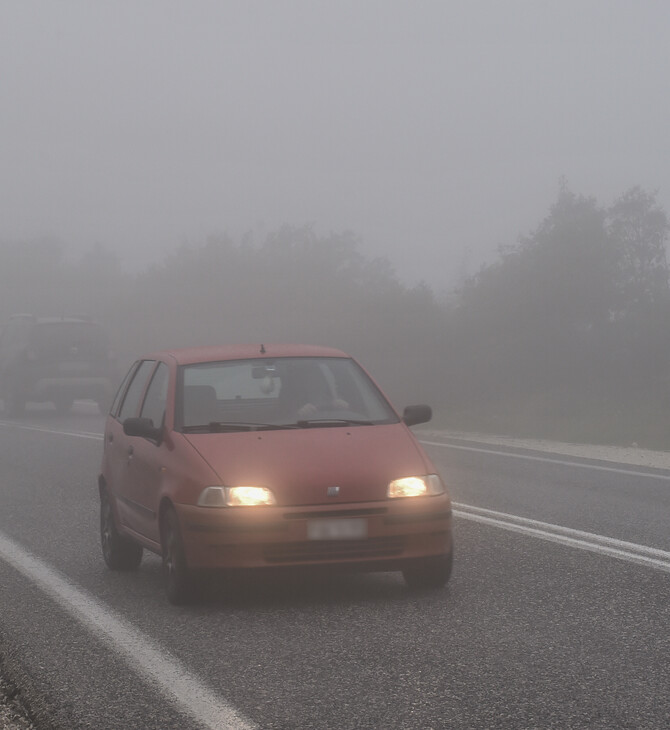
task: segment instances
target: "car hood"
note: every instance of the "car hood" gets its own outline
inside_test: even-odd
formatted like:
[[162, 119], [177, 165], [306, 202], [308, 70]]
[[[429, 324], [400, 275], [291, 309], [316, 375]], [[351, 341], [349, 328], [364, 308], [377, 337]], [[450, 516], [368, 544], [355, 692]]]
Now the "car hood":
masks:
[[[314, 428], [217, 434], [189, 434], [184, 436], [217, 474], [223, 486], [248, 485], [267, 486], [275, 495], [279, 505], [290, 506], [385, 500], [388, 482], [399, 477], [426, 474], [434, 469], [411, 433], [403, 423], [385, 425]], [[328, 487], [340, 487], [337, 496], [328, 496]]]

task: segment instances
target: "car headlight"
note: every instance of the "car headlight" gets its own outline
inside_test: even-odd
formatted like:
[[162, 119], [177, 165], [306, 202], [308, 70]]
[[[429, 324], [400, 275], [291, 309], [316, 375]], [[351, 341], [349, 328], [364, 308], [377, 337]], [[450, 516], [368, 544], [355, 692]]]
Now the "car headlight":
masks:
[[248, 486], [222, 487], [220, 486], [211, 486], [204, 489], [200, 495], [197, 502], [198, 506], [207, 507], [250, 506], [275, 505], [276, 501], [272, 491], [264, 487]]
[[387, 496], [390, 498], [401, 498], [427, 496], [443, 494], [446, 490], [441, 478], [436, 474], [429, 474], [427, 475], [406, 477], [394, 480], [388, 485]]

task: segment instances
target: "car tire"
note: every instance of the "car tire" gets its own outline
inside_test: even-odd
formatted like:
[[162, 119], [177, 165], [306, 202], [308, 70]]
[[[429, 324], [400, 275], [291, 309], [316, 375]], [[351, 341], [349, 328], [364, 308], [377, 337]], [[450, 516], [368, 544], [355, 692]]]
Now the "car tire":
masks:
[[163, 513], [161, 524], [162, 561], [166, 594], [169, 602], [174, 605], [183, 605], [191, 601], [194, 596], [194, 581], [187, 565], [178, 517], [174, 508], [168, 507]]
[[116, 527], [111, 503], [105, 490], [102, 489], [100, 499], [100, 525], [101, 545], [104, 559], [106, 564], [111, 570], [128, 571], [137, 569], [141, 563], [143, 552], [142, 546], [120, 535]]
[[430, 590], [442, 588], [446, 585], [450, 578], [452, 570], [453, 558], [453, 547], [448, 554], [441, 556], [420, 559], [416, 560], [409, 564], [402, 570], [403, 576], [408, 587], [413, 590]]

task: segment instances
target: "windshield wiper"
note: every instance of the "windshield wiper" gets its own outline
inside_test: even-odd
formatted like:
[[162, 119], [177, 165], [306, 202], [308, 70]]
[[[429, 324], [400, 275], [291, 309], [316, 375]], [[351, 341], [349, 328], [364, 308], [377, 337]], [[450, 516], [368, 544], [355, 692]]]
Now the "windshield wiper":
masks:
[[234, 432], [272, 430], [277, 430], [297, 428], [297, 424], [276, 424], [244, 422], [233, 422], [213, 421], [206, 424], [193, 425], [183, 426], [183, 433], [211, 433]]
[[373, 425], [373, 422], [369, 420], [341, 419], [333, 418], [324, 418], [322, 419], [304, 419], [298, 420], [296, 425], [301, 428], [320, 427], [331, 427], [355, 425], [360, 425], [364, 426]]
[[248, 424], [216, 422], [211, 422], [207, 424], [189, 425], [183, 427], [183, 433], [211, 433], [231, 431], [249, 431], [250, 429]]

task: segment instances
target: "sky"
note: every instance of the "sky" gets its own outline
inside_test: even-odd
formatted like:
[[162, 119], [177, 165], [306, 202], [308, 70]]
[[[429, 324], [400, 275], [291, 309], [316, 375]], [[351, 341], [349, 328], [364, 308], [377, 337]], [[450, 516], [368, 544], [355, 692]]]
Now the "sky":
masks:
[[658, 201], [670, 211], [670, 2], [645, 0], [440, 0], [59, 0], [0, 0], [0, 242], [54, 237], [76, 254], [98, 245], [117, 252], [128, 269], [139, 270], [185, 243], [200, 244], [211, 234], [252, 235], [258, 241], [283, 224], [312, 224], [318, 233], [354, 231], [364, 255], [388, 257], [401, 281], [410, 286], [423, 280], [437, 290], [449, 289], [540, 223], [557, 195], [562, 176], [572, 190], [608, 203], [634, 185], [658, 192]]

